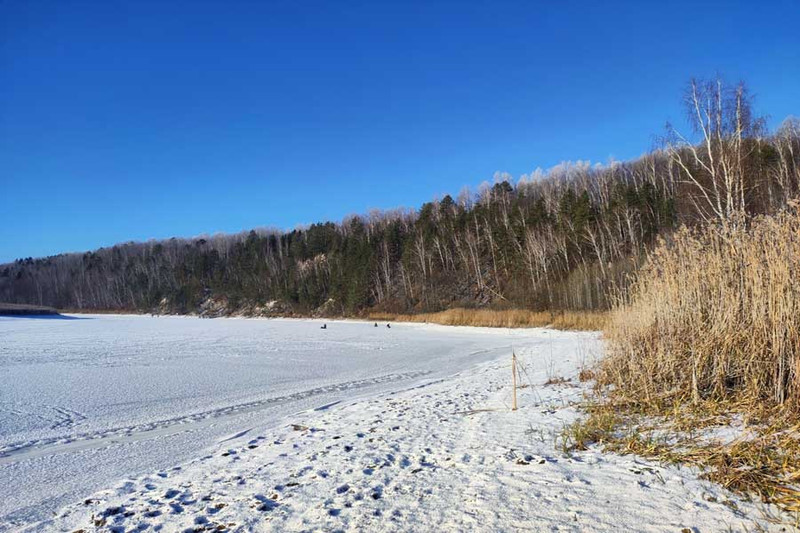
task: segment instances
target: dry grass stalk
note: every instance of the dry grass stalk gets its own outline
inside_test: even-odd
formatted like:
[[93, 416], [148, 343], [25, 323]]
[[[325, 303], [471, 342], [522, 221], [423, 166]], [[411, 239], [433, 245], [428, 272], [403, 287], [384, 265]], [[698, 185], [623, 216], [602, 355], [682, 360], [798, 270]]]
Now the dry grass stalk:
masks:
[[547, 386], [550, 385], [563, 385], [568, 383], [572, 380], [570, 378], [566, 378], [562, 376], [559, 376], [555, 377], [551, 377], [543, 384]]
[[608, 355], [601, 367], [601, 382], [615, 385], [616, 394], [652, 404], [680, 402], [695, 403], [705, 400], [732, 400], [760, 405], [781, 405], [797, 412], [800, 398], [800, 214], [794, 209], [775, 216], [758, 218], [747, 224], [710, 225], [697, 231], [682, 229], [670, 242], [661, 244], [631, 287], [628, 297], [613, 312], [605, 332], [609, 343]]
[[790, 425], [792, 416], [780, 408], [765, 409], [759, 414], [759, 418], [774, 420], [771, 424], [760, 424], [731, 442], [719, 442], [702, 436], [701, 428], [725, 427], [726, 417], [742, 407], [716, 403], [656, 416], [647, 416], [633, 405], [621, 405], [608, 402], [588, 404], [589, 417], [566, 428], [561, 436], [564, 451], [583, 450], [594, 444], [600, 444], [608, 451], [624, 454], [630, 453], [671, 464], [690, 464], [702, 470], [701, 476], [735, 492], [746, 495], [755, 494], [764, 502], [778, 504], [785, 512], [800, 516], [800, 425]]
[[531, 327], [551, 327], [564, 330], [597, 330], [602, 329], [608, 316], [608, 312], [586, 311], [542, 312], [517, 309], [507, 310], [496, 310], [455, 308], [435, 313], [406, 314], [372, 313], [368, 315], [369, 320], [412, 322], [427, 322], [446, 325], [518, 328]]

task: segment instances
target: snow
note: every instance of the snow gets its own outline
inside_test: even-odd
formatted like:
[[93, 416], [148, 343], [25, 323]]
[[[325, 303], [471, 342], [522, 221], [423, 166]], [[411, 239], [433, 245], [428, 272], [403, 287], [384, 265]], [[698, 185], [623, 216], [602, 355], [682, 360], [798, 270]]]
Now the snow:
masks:
[[[392, 328], [354, 321], [332, 321], [321, 331], [322, 321], [221, 319], [209, 320], [182, 317], [94, 316], [74, 320], [0, 319], [0, 525], [0, 530], [85, 529], [182, 531], [188, 528], [226, 528], [243, 531], [299, 530], [680, 531], [753, 530], [757, 521], [767, 529], [777, 527], [763, 521], [761, 508], [697, 478], [696, 472], [591, 450], [570, 455], [561, 452], [556, 438], [576, 417], [586, 387], [576, 381], [581, 363], [598, 355], [602, 345], [596, 333], [446, 327], [420, 324], [393, 324]], [[512, 344], [523, 367], [518, 411], [511, 412], [510, 357]], [[570, 380], [545, 386], [551, 377]]]

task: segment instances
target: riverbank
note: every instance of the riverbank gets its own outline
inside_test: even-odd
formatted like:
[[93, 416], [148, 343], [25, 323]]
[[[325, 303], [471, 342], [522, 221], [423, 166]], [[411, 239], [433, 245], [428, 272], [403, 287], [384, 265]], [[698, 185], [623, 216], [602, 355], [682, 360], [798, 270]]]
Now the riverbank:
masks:
[[525, 309], [482, 309], [454, 308], [432, 313], [394, 313], [379, 311], [368, 311], [360, 314], [350, 315], [327, 314], [318, 312], [308, 313], [287, 312], [284, 306], [247, 306], [240, 309], [217, 308], [211, 313], [208, 309], [201, 311], [181, 314], [160, 310], [147, 311], [135, 310], [105, 310], [63, 309], [62, 313], [77, 314], [93, 314], [114, 315], [121, 314], [163, 316], [192, 316], [204, 318], [280, 318], [346, 320], [350, 319], [383, 322], [429, 323], [438, 325], [501, 328], [529, 328], [550, 327], [554, 329], [569, 331], [593, 331], [602, 330], [610, 314], [606, 311], [533, 311]]
[[57, 315], [59, 314], [56, 309], [44, 306], [39, 306], [24, 304], [0, 303], [0, 316], [40, 316]]

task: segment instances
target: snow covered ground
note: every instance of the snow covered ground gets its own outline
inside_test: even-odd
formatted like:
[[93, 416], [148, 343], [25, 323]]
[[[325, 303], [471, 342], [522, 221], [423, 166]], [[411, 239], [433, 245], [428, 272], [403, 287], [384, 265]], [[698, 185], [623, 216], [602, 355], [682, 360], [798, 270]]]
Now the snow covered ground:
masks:
[[[683, 531], [753, 531], [757, 521], [768, 530], [783, 530], [762, 520], [762, 509], [698, 479], [690, 469], [667, 468], [638, 459], [589, 451], [566, 456], [558, 450], [556, 435], [577, 417], [584, 387], [575, 379], [581, 364], [601, 350], [598, 335], [544, 330], [506, 330], [406, 324], [375, 328], [364, 322], [331, 322], [321, 331], [319, 321], [172, 318], [105, 316], [76, 320], [0, 319], [0, 530], [187, 530], [382, 530]], [[509, 358], [512, 343], [523, 367], [518, 411], [512, 413]], [[545, 385], [549, 378], [570, 378], [565, 384]]]

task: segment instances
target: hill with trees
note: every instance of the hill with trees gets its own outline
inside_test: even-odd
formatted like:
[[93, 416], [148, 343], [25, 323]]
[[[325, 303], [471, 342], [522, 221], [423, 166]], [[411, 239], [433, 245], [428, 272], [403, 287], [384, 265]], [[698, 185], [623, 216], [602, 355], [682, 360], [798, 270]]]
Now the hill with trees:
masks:
[[686, 109], [695, 131], [685, 135], [668, 125], [663, 146], [633, 161], [597, 165], [568, 163], [515, 180], [503, 174], [474, 193], [464, 192], [425, 203], [417, 210], [376, 211], [291, 231], [256, 230], [230, 235], [121, 244], [89, 252], [23, 259], [0, 266], [0, 301], [51, 306], [61, 309], [210, 314], [357, 315], [370, 311], [397, 313], [433, 312], [455, 307], [549, 310], [608, 310], [615, 294], [624, 289], [649, 248], [680, 226], [726, 217], [733, 211], [755, 214], [779, 212], [800, 189], [800, 122], [789, 117], [774, 134], [764, 130], [764, 121], [755, 116], [745, 85], [728, 87], [715, 80], [690, 83], [685, 96]]

